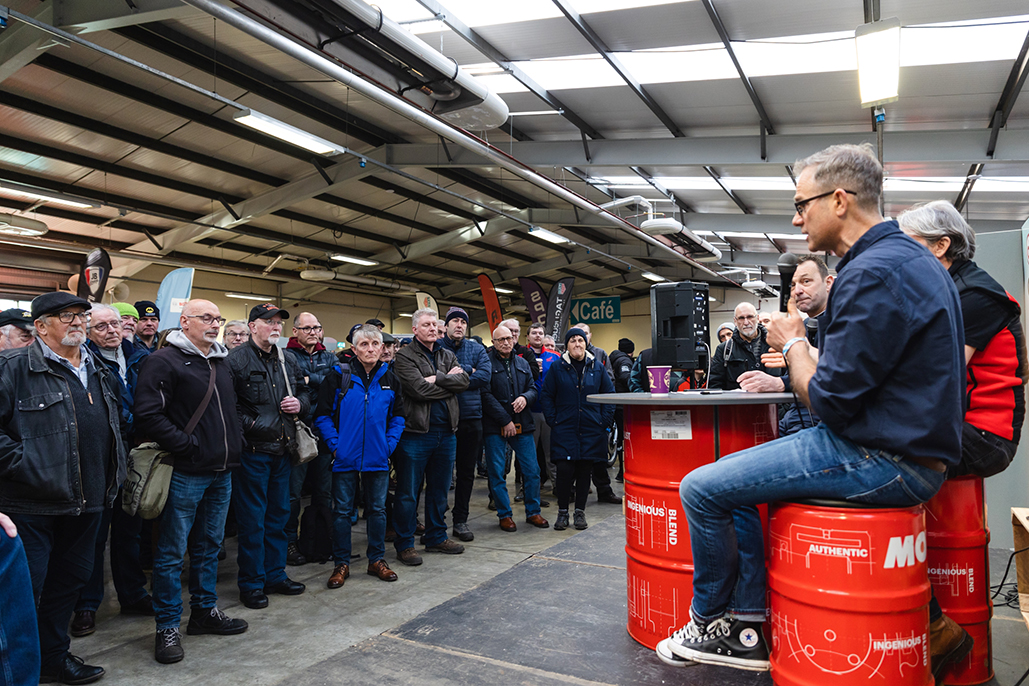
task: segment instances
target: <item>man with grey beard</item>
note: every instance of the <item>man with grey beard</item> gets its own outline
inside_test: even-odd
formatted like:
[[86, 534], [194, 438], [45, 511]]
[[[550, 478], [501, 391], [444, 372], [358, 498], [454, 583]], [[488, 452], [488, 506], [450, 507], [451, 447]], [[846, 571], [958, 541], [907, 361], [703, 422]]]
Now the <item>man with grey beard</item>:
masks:
[[288, 578], [285, 571], [287, 552], [286, 524], [289, 516], [289, 486], [292, 463], [289, 445], [296, 437], [295, 418], [310, 413], [310, 402], [303, 374], [293, 355], [286, 355], [277, 347], [284, 321], [290, 314], [269, 302], [253, 307], [249, 316], [250, 340], [230, 352], [228, 360], [232, 372], [239, 413], [247, 446], [242, 455], [239, 468], [233, 471], [232, 496], [238, 527], [238, 584], [241, 602], [250, 609], [260, 609], [269, 606], [268, 594], [298, 595], [304, 592], [305, 585]]
[[41, 656], [41, 682], [85, 684], [101, 679], [105, 670], [69, 653], [68, 625], [78, 596], [93, 570], [95, 542], [105, 508], [111, 507], [125, 475], [125, 453], [120, 432], [121, 399], [116, 379], [104, 364], [98, 362], [85, 346], [90, 303], [69, 293], [52, 291], [33, 300], [31, 313], [38, 336], [30, 346], [0, 353], [0, 510], [11, 517], [24, 542], [36, 604]]

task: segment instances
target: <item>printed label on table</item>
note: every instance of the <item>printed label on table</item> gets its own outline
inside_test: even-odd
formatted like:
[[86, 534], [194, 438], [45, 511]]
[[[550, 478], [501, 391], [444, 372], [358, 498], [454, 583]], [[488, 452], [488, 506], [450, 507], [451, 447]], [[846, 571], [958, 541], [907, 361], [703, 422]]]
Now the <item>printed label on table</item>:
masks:
[[651, 424], [651, 440], [692, 440], [691, 411], [687, 410], [655, 411], [650, 411]]

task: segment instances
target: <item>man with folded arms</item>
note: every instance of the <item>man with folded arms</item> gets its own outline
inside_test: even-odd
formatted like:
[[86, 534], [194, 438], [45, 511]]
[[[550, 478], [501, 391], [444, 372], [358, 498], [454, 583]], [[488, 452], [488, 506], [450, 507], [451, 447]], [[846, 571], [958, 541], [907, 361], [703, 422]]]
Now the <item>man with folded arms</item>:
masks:
[[[216, 341], [223, 321], [217, 306], [207, 300], [191, 300], [184, 306], [180, 319], [181, 330], [169, 333], [166, 346], [150, 355], [143, 367], [136, 390], [135, 421], [145, 435], [173, 455], [175, 465], [167, 501], [163, 511], [153, 570], [153, 597], [156, 614], [155, 660], [170, 664], [184, 659], [180, 632], [181, 610], [181, 573], [188, 544], [190, 559], [189, 587], [191, 614], [185, 633], [229, 635], [243, 633], [249, 628], [245, 620], [228, 618], [217, 606], [216, 588], [218, 561], [232, 486], [230, 470], [238, 466], [242, 440], [227, 349]], [[188, 543], [191, 528], [195, 539]]]
[[38, 337], [30, 346], [0, 353], [0, 511], [8, 515], [20, 533], [26, 553], [37, 610], [42, 683], [86, 684], [100, 679], [106, 671], [69, 653], [68, 627], [77, 598], [93, 569], [95, 543], [104, 509], [112, 506], [126, 473], [124, 448], [120, 431], [121, 400], [116, 379], [85, 347], [90, 303], [67, 292], [51, 292], [33, 299], [31, 312]]
[[327, 583], [329, 589], [341, 588], [350, 574], [352, 513], [359, 486], [364, 493], [367, 518], [367, 536], [368, 574], [390, 582], [398, 579], [384, 559], [386, 521], [385, 504], [389, 478], [389, 457], [396, 447], [404, 430], [403, 405], [400, 384], [388, 363], [381, 362], [382, 335], [374, 325], [366, 324], [353, 333], [352, 342], [355, 358], [346, 370], [341, 363], [329, 371], [320, 388], [314, 426], [333, 455], [332, 476], [333, 500], [333, 546], [334, 570]]

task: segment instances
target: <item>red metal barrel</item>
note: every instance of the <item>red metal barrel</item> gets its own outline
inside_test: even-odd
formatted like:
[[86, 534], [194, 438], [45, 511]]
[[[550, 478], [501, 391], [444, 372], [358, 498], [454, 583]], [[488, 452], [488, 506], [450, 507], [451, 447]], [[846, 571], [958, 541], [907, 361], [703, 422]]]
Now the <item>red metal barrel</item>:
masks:
[[984, 683], [993, 678], [991, 633], [992, 603], [990, 599], [988, 549], [990, 537], [986, 522], [983, 480], [972, 475], [946, 481], [936, 496], [925, 505], [928, 542], [928, 575], [938, 602], [945, 613], [969, 632], [976, 641], [973, 650], [965, 660], [951, 668], [946, 677], [946, 683], [955, 686], [964, 686]]
[[625, 411], [624, 463], [628, 610], [628, 631], [635, 640], [651, 649], [689, 620], [689, 607], [692, 599], [693, 563], [687, 524], [679, 496], [679, 484], [687, 472], [714, 461], [719, 447], [729, 445], [732, 452], [776, 437], [775, 406], [719, 406], [717, 421], [713, 406], [692, 406], [688, 407], [627, 405]]
[[771, 668], [773, 681], [780, 686], [865, 686], [870, 683], [888, 686], [928, 686], [932, 684], [928, 637], [928, 606], [930, 591], [927, 575], [927, 543], [923, 508], [861, 508], [800, 503], [774, 503], [770, 510], [768, 580], [771, 604], [772, 638]]

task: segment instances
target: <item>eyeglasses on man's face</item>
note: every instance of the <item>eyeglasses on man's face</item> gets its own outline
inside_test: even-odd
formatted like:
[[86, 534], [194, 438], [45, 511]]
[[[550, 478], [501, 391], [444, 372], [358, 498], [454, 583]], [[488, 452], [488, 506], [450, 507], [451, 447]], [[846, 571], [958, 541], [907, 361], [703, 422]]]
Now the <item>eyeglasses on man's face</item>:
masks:
[[515, 340], [513, 336], [505, 336], [507, 337], [503, 337], [492, 339], [496, 342], [499, 343], [503, 343]]
[[216, 324], [221, 327], [227, 320], [222, 317], [218, 317], [208, 314], [202, 315], [184, 315], [188, 318], [194, 318], [199, 319], [205, 325], [211, 325]]
[[90, 325], [90, 329], [102, 333], [106, 332], [109, 330], [116, 330], [120, 329], [120, 323], [102, 322]]
[[68, 324], [72, 323], [77, 318], [86, 323], [90, 322], [91, 317], [90, 313], [86, 311], [81, 312], [63, 311], [54, 315], [61, 323]]
[[226, 332], [225, 336], [229, 338], [245, 338], [249, 337], [249, 333], [242, 331], [230, 331]]
[[320, 326], [296, 327], [294, 328], [298, 331], [306, 334], [308, 333], [322, 331], [324, 327]]
[[818, 199], [830, 196], [836, 192], [836, 190], [844, 190], [844, 192], [848, 194], [857, 195], [856, 192], [844, 189], [834, 189], [827, 192], [801, 200], [794, 203], [797, 214], [802, 217], [809, 203]]

